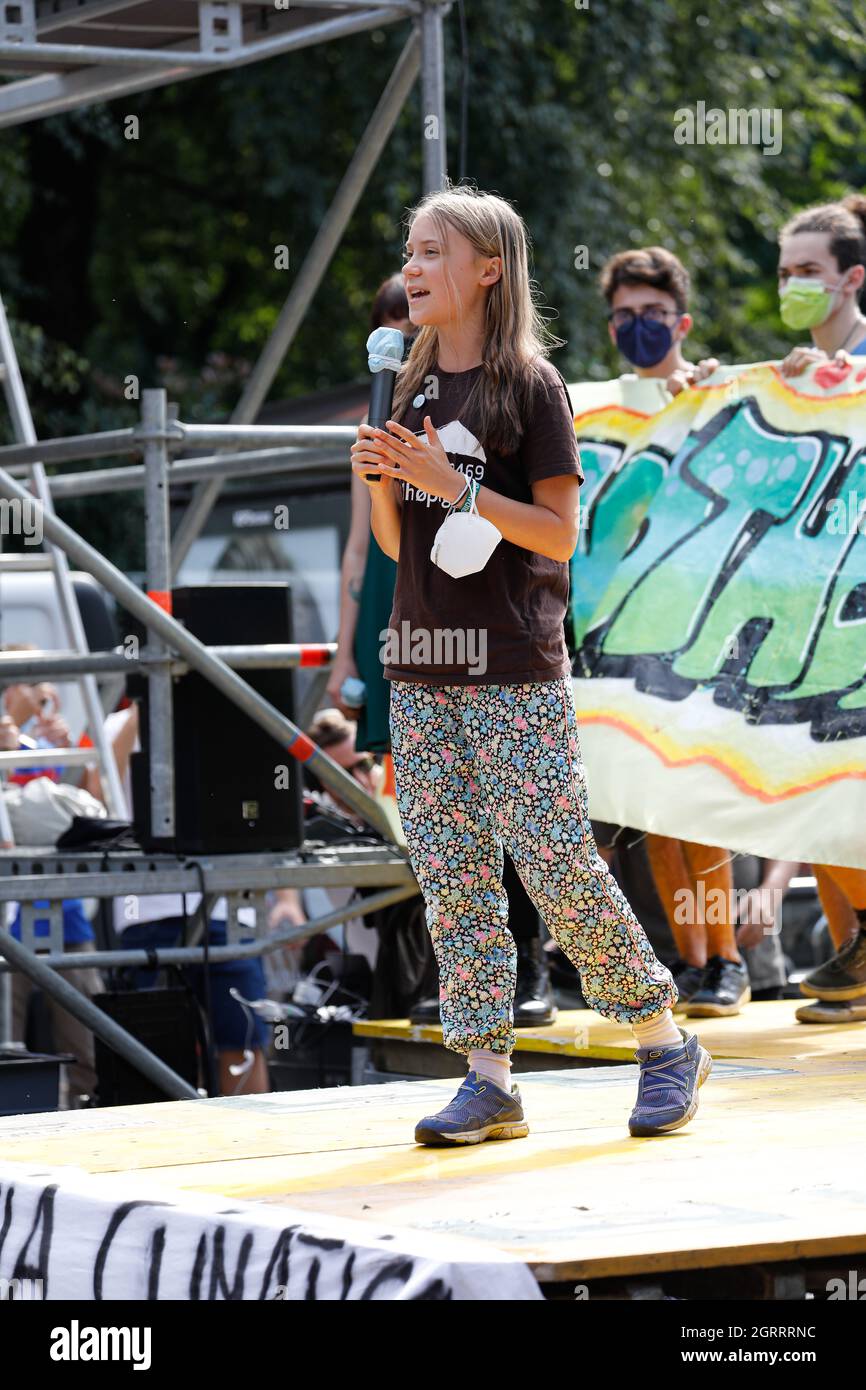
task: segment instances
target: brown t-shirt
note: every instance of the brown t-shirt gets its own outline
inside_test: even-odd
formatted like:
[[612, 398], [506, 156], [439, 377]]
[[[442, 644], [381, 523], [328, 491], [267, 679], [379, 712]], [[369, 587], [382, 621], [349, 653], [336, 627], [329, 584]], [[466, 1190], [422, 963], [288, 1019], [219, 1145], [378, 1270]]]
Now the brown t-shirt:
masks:
[[[429, 559], [436, 533], [448, 514], [448, 503], [403, 483], [400, 548], [395, 595], [388, 633], [381, 635], [385, 679], [437, 684], [496, 684], [552, 681], [569, 673], [570, 665], [563, 631], [569, 588], [569, 566], [502, 539], [481, 571], [454, 579]], [[460, 413], [482, 367], [454, 374], [437, 370], [438, 398], [414, 398], [404, 413], [402, 424], [423, 436], [423, 417], [429, 413], [454, 467], [481, 485], [522, 503], [532, 504], [531, 484], [554, 476], [575, 475], [583, 482], [570, 401], [561, 375], [548, 361], [540, 359], [541, 380], [536, 382], [525, 413], [523, 437], [517, 453], [505, 456], [487, 450]]]

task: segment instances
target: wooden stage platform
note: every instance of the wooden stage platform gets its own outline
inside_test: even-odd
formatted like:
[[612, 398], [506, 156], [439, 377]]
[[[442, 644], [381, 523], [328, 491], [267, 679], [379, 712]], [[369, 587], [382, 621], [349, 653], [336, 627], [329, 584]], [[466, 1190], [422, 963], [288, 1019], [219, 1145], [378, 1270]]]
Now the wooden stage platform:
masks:
[[521, 1039], [521, 1047], [559, 1046], [580, 1062], [599, 1058], [623, 1064], [531, 1072], [519, 1080], [531, 1131], [527, 1139], [457, 1150], [424, 1149], [413, 1145], [413, 1124], [453, 1095], [452, 1080], [429, 1080], [0, 1120], [0, 1185], [9, 1180], [6, 1167], [31, 1175], [71, 1164], [133, 1199], [143, 1178], [178, 1207], [208, 1193], [223, 1212], [237, 1202], [279, 1220], [282, 1214], [326, 1215], [354, 1230], [387, 1231], [394, 1250], [413, 1233], [470, 1241], [462, 1250], [504, 1251], [545, 1285], [765, 1264], [784, 1269], [811, 1260], [866, 1272], [866, 1032], [864, 1025], [805, 1026], [794, 1022], [795, 1001], [750, 1005], [739, 1018], [692, 1023], [717, 1060], [693, 1124], [669, 1137], [635, 1140], [626, 1131], [637, 1075], [628, 1034], [589, 1014], [562, 1016], [556, 1028]]
[[[733, 1018], [691, 1020], [677, 1010], [675, 1020], [690, 1032], [697, 1032], [715, 1058], [786, 1063], [837, 1057], [841, 1048], [861, 1036], [866, 1050], [866, 1028], [861, 1024], [827, 1025], [802, 1025], [795, 1022], [795, 1009], [808, 1000], [803, 999], [752, 1004]], [[635, 1044], [631, 1030], [584, 1009], [560, 1011], [554, 1025], [532, 1029], [519, 1029], [512, 1064], [515, 1072], [601, 1063], [633, 1063]], [[441, 1025], [413, 1025], [405, 1019], [359, 1021], [353, 1025], [354, 1038], [370, 1045], [377, 1060], [389, 1070], [436, 1076], [461, 1076], [466, 1069], [460, 1056], [443, 1049]]]

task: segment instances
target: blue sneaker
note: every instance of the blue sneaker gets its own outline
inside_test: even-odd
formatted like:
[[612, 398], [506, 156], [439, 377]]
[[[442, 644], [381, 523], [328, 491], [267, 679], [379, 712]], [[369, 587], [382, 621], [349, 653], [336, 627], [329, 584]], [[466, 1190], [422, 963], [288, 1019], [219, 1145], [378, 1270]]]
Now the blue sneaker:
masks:
[[637, 1102], [629, 1120], [630, 1134], [637, 1137], [652, 1136], [671, 1132], [687, 1124], [698, 1110], [699, 1089], [712, 1070], [712, 1057], [699, 1043], [697, 1037], [679, 1029], [683, 1040], [681, 1045], [662, 1048], [638, 1048], [635, 1057], [640, 1067], [640, 1072]]
[[424, 1145], [446, 1145], [477, 1144], [489, 1139], [513, 1139], [527, 1136], [530, 1130], [524, 1118], [520, 1093], [515, 1085], [509, 1093], [488, 1078], [471, 1070], [452, 1101], [441, 1111], [420, 1121], [415, 1130], [415, 1142]]

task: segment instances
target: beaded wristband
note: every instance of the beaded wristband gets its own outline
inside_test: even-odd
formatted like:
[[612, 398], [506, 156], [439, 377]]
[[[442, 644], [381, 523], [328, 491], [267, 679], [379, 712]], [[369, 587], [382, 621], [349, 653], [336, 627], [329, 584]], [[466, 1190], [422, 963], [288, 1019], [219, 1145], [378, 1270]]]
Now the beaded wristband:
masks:
[[459, 510], [462, 512], [471, 512], [475, 504], [478, 488], [478, 484], [471, 479], [468, 481], [466, 493], [463, 497]]

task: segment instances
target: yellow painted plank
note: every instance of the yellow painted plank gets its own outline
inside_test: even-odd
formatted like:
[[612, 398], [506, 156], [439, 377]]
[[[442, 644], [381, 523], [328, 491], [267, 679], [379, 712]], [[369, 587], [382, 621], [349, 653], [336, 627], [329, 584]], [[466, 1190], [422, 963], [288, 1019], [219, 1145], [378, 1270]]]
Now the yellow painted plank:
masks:
[[[866, 1025], [861, 1023], [828, 1025], [804, 1025], [797, 1022], [794, 1013], [803, 1001], [783, 1000], [751, 1004], [735, 1017], [712, 1019], [690, 1019], [680, 1012], [677, 1020], [689, 1031], [697, 1034], [715, 1057], [766, 1060], [779, 1064], [823, 1058], [860, 1057], [866, 1062]], [[516, 1051], [563, 1055], [589, 1059], [634, 1061], [635, 1042], [630, 1029], [589, 1010], [560, 1011], [554, 1025], [516, 1031]], [[413, 1025], [406, 1019], [362, 1020], [353, 1025], [353, 1034], [359, 1038], [374, 1038], [442, 1044], [442, 1028], [438, 1025]]]

